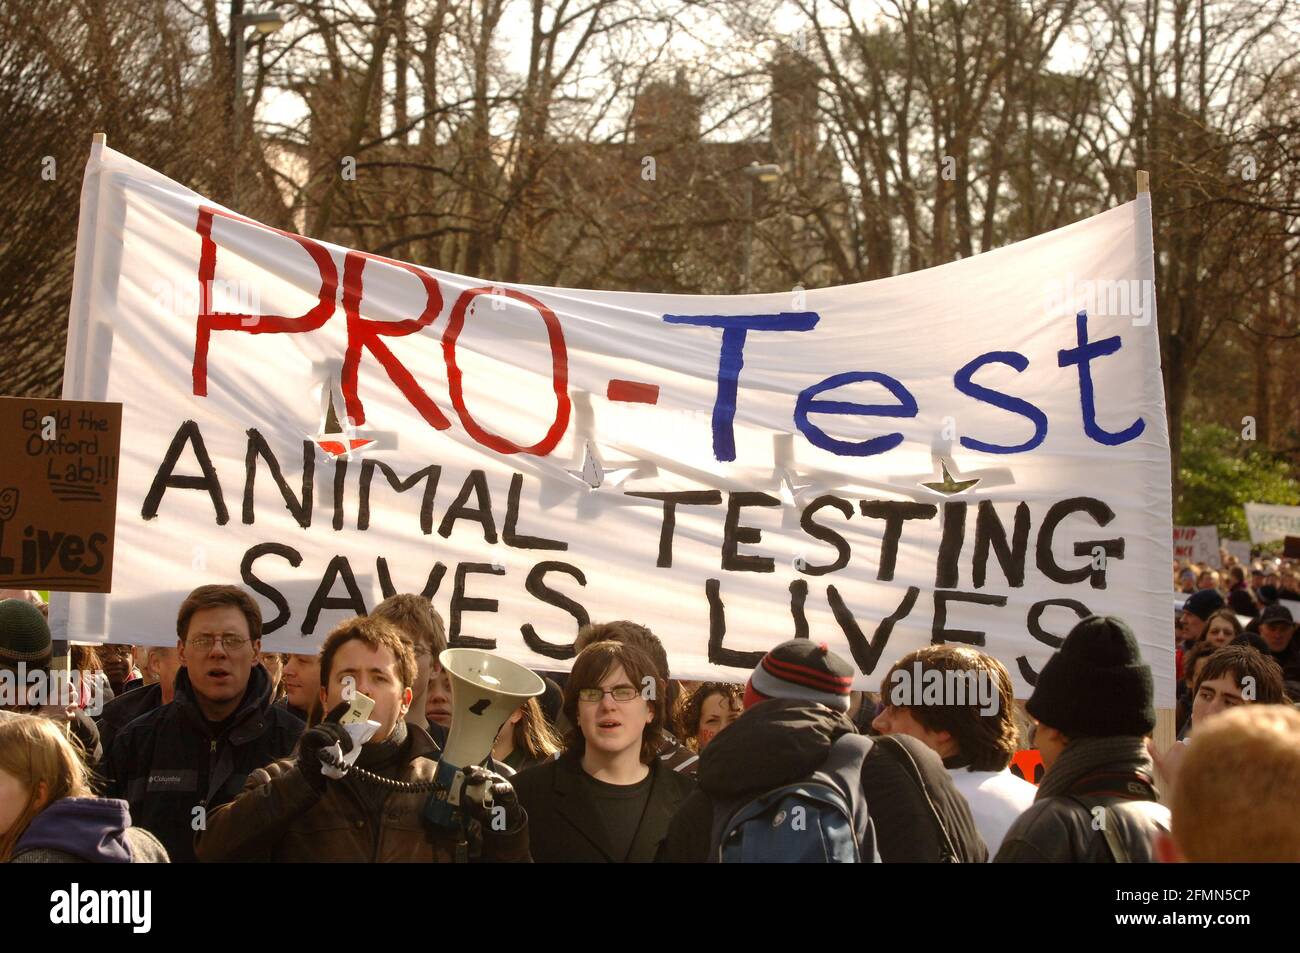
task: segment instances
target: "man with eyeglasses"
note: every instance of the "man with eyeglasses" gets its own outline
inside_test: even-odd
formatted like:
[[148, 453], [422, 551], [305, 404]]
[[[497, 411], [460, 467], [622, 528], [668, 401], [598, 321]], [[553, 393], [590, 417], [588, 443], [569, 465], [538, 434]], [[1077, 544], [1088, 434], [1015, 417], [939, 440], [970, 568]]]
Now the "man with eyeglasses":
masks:
[[133, 645], [108, 644], [99, 646], [97, 654], [114, 696], [121, 695], [143, 685], [142, 672], [135, 666]]
[[208, 812], [237, 797], [249, 772], [290, 754], [305, 724], [284, 708], [273, 705], [271, 678], [257, 660], [261, 645], [262, 621], [259, 606], [245, 590], [231, 585], [206, 585], [192, 591], [182, 603], [177, 618], [178, 653], [182, 667], [176, 675], [173, 700], [133, 720], [118, 732], [105, 759], [109, 796], [128, 800], [134, 822], [159, 837], [175, 862], [195, 861], [194, 835], [205, 828]]
[[665, 684], [652, 660], [639, 647], [609, 639], [588, 645], [576, 658], [565, 689], [564, 711], [573, 727], [565, 736], [565, 749], [557, 759], [525, 770], [510, 780], [529, 818], [531, 855], [535, 861], [617, 863], [653, 861], [665, 837], [674, 814], [695, 787], [692, 778], [675, 771], [659, 757], [666, 706]]

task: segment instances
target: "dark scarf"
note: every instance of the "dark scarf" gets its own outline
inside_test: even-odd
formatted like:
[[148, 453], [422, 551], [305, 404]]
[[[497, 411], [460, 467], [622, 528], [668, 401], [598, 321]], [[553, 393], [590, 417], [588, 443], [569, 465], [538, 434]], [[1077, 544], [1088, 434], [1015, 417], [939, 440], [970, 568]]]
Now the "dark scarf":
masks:
[[399, 757], [406, 741], [408, 734], [405, 721], [399, 719], [386, 739], [379, 742], [371, 742], [363, 745], [355, 764], [373, 772], [388, 775], [382, 768]]
[[[399, 719], [386, 740], [364, 744], [355, 764], [368, 771], [389, 778], [398, 779], [406, 761], [405, 756], [408, 738], [405, 722]], [[343, 779], [366, 807], [376, 831], [380, 825], [380, 818], [390, 789], [350, 774]]]
[[1153, 765], [1147, 752], [1144, 738], [1131, 736], [1080, 739], [1070, 742], [1050, 769], [1046, 771], [1038, 788], [1035, 800], [1071, 794], [1079, 782], [1094, 774], [1129, 775], [1149, 783], [1154, 776]]

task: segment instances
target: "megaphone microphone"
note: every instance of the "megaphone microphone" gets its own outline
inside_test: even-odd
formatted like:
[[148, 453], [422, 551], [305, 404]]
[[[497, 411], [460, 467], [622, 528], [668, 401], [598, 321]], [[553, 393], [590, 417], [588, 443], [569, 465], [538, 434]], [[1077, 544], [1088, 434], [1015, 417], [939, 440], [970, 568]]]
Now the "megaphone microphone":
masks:
[[439, 663], [449, 674], [452, 685], [452, 725], [435, 773], [435, 789], [426, 802], [424, 817], [432, 824], [449, 829], [459, 827], [462, 820], [460, 801], [465, 769], [482, 764], [490, 755], [500, 729], [523, 702], [544, 692], [545, 685], [541, 678], [525, 667], [488, 652], [475, 649], [447, 649], [439, 655]]

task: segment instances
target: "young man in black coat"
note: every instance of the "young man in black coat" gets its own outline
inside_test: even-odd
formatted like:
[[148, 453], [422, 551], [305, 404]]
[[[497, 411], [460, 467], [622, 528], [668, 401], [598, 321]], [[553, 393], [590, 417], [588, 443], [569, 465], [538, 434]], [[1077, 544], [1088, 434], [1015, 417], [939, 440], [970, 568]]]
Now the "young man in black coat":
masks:
[[1114, 617], [1091, 616], [1079, 622], [1044, 666], [1025, 709], [1036, 720], [1035, 739], [1046, 769], [1033, 803], [1008, 830], [994, 862], [1154, 862], [1156, 834], [1169, 829], [1169, 810], [1158, 802], [1153, 766], [1145, 740], [1155, 727], [1154, 693], [1150, 669], [1142, 662], [1136, 639], [1126, 623]]
[[255, 601], [239, 587], [210, 585], [196, 588], [181, 605], [177, 619], [178, 649], [183, 666], [177, 675], [173, 700], [131, 721], [118, 732], [105, 758], [104, 771], [108, 779], [106, 796], [127, 799], [134, 822], [156, 835], [175, 862], [195, 861], [194, 837], [205, 826], [207, 812], [237, 797], [249, 773], [291, 753], [304, 727], [302, 721], [272, 703], [272, 685], [266, 670], [256, 663], [262, 630], [261, 612]]
[[[824, 644], [797, 638], [773, 648], [756, 667], [745, 689], [745, 712], [702, 751], [697, 777], [699, 786], [674, 817], [658, 860], [665, 862], [705, 862], [715, 859], [715, 814], [739, 808], [770, 791], [808, 779], [826, 764], [833, 745], [845, 736], [859, 734], [847, 713], [854, 670]], [[989, 854], [976, 829], [966, 801], [957, 790], [941, 759], [920, 740], [905, 736], [875, 739], [863, 759], [850, 800], [866, 804], [865, 821], [855, 835], [862, 861], [905, 862], [985, 862]]]
[[531, 853], [535, 862], [649, 862], [655, 858], [675, 812], [694, 787], [694, 782], [658, 758], [666, 712], [666, 686], [651, 660], [640, 649], [625, 643], [604, 640], [588, 646], [576, 659], [565, 690], [564, 711], [574, 726], [566, 737], [566, 750], [559, 758], [521, 772], [511, 780], [529, 819]]

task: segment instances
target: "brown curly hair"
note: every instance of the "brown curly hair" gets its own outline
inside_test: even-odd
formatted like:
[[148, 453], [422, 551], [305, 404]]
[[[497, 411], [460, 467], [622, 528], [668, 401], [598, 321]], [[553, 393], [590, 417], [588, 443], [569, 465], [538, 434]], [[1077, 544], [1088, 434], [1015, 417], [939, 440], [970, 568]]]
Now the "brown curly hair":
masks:
[[714, 695], [723, 695], [731, 702], [733, 707], [740, 708], [743, 704], [743, 686], [735, 683], [717, 682], [704, 682], [684, 699], [677, 717], [682, 739], [692, 750], [698, 750], [698, 737], [704, 702]]

